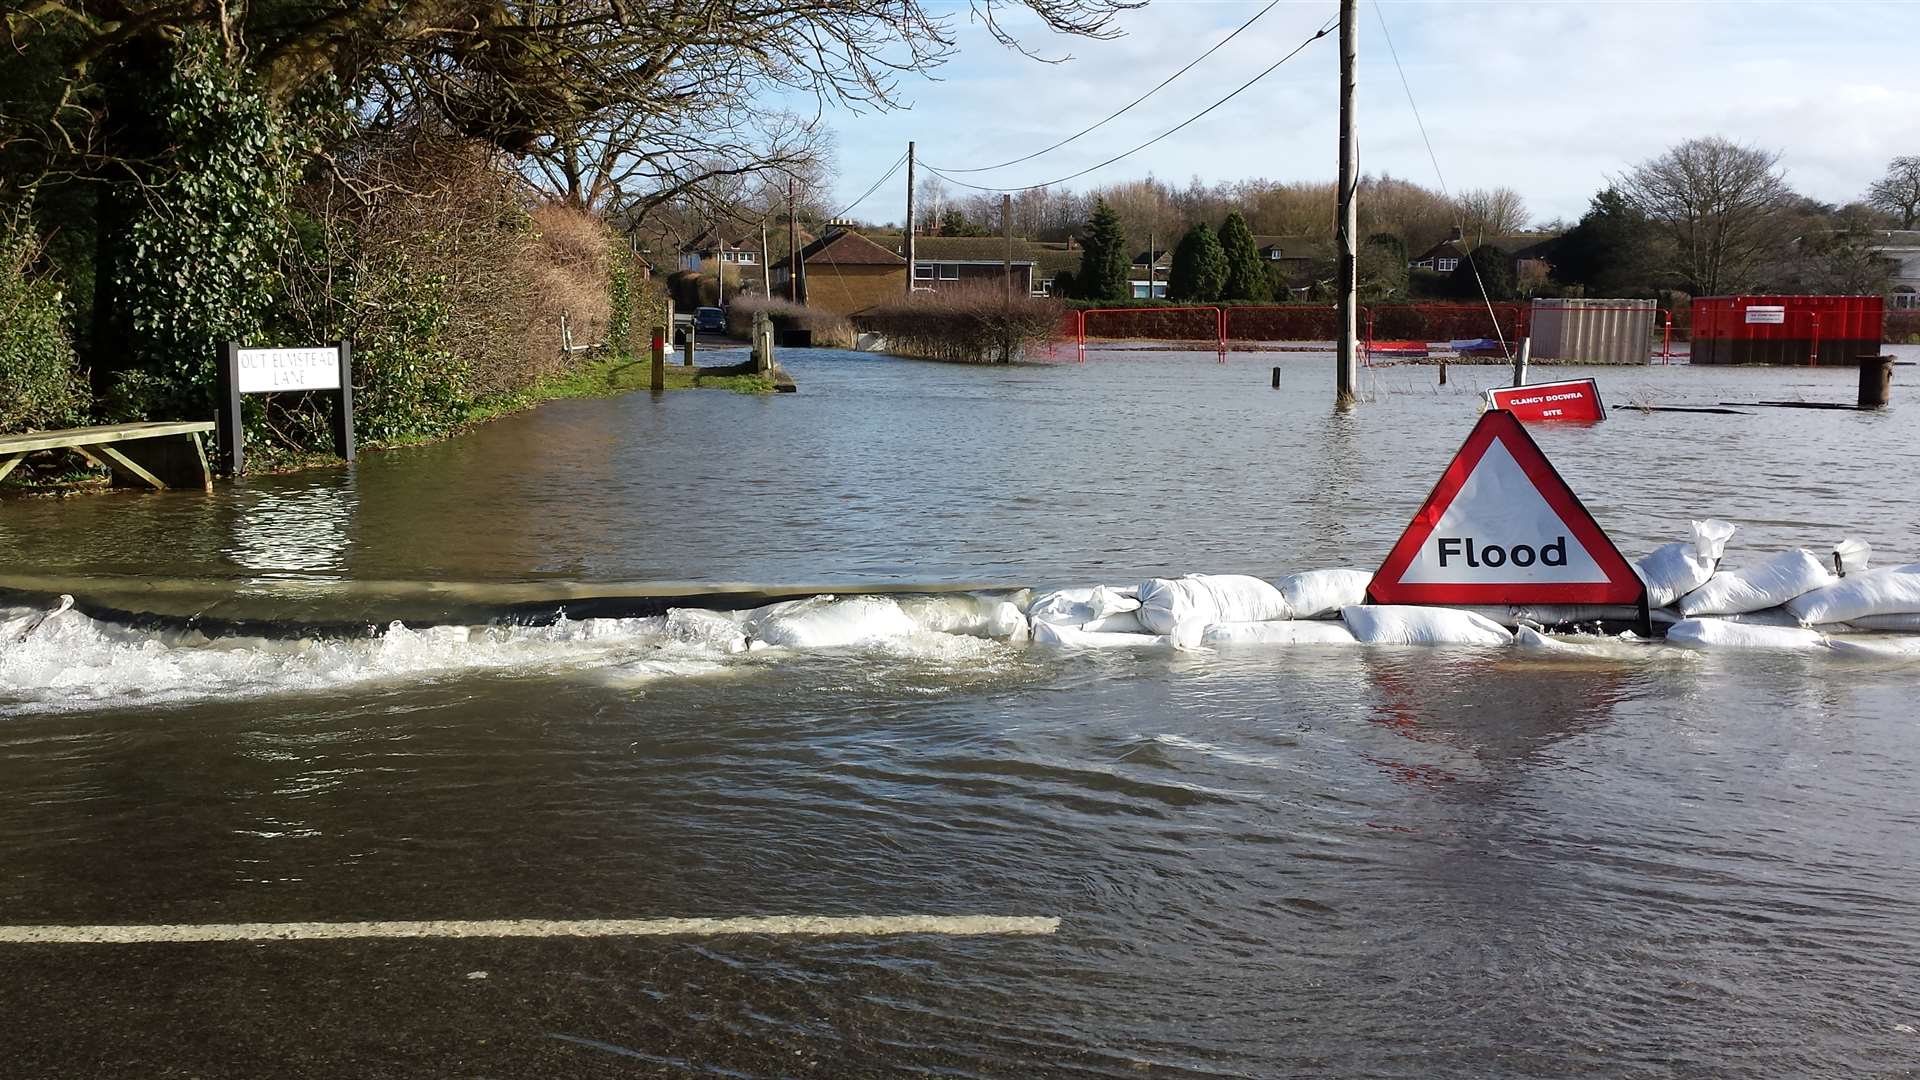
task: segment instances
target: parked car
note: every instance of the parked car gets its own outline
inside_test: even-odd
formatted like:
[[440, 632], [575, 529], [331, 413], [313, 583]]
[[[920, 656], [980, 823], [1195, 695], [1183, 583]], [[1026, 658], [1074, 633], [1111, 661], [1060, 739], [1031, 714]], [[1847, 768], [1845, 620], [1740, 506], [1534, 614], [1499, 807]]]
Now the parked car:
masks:
[[717, 307], [699, 307], [695, 314], [695, 324], [699, 331], [714, 333], [724, 333], [727, 328], [727, 319], [724, 309]]

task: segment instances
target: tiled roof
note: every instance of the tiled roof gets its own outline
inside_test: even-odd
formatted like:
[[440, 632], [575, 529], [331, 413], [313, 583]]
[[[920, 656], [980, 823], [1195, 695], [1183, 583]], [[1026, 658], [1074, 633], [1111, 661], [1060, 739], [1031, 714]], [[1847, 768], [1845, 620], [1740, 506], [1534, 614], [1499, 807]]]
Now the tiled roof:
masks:
[[[905, 265], [905, 260], [893, 252], [851, 230], [837, 229], [803, 247], [800, 256], [809, 267], [815, 264], [852, 265]], [[785, 257], [774, 264], [774, 268], [785, 267], [790, 260]]]

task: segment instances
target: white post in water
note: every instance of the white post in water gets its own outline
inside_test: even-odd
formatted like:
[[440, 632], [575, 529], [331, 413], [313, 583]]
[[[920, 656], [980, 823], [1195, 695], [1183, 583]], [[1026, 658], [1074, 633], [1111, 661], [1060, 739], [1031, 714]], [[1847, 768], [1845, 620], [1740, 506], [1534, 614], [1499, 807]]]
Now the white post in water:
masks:
[[1351, 406], [1358, 375], [1357, 338], [1357, 218], [1355, 200], [1358, 177], [1358, 155], [1354, 108], [1357, 49], [1357, 0], [1341, 0], [1339, 31], [1340, 46], [1339, 141], [1337, 246], [1338, 282], [1337, 406]]
[[1514, 359], [1513, 376], [1512, 386], [1522, 386], [1526, 384], [1531, 345], [1530, 336], [1520, 338]]

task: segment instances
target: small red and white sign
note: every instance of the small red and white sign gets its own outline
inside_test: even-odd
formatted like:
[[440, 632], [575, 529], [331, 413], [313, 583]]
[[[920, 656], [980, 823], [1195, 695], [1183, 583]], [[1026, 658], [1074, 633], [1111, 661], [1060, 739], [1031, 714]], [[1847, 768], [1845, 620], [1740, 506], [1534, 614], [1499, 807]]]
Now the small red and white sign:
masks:
[[1638, 605], [1644, 601], [1645, 585], [1511, 412], [1486, 411], [1369, 584], [1368, 598], [1379, 604], [1466, 605], [1551, 604]]
[[1784, 305], [1752, 305], [1744, 309], [1744, 320], [1746, 324], [1784, 324], [1786, 320], [1786, 309]]
[[1524, 422], [1597, 422], [1606, 418], [1606, 411], [1594, 379], [1578, 380], [1489, 389], [1486, 394], [1491, 409], [1506, 410]]

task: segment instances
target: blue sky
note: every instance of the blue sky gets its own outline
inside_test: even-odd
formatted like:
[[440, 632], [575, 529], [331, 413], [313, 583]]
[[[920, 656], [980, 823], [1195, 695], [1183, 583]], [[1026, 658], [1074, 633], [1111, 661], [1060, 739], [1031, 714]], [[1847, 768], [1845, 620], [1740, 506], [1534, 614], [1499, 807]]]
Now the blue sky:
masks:
[[[1535, 220], [1578, 216], [1606, 178], [1688, 136], [1717, 134], [1780, 152], [1791, 183], [1801, 192], [1832, 203], [1855, 199], [1895, 155], [1920, 153], [1920, 84], [1911, 43], [1920, 26], [1918, 3], [1618, 2], [1384, 1], [1380, 6], [1450, 188], [1509, 186], [1521, 191]], [[903, 76], [898, 112], [827, 114], [838, 140], [837, 204], [856, 197], [916, 139], [922, 160], [947, 168], [991, 164], [1035, 150], [1114, 110], [1209, 47], [1263, 6], [1266, 0], [1159, 0], [1119, 18], [1125, 37], [1105, 42], [1052, 38], [1027, 19], [1009, 18], [1037, 53], [1075, 57], [1050, 66], [1001, 47], [967, 17], [964, 2], [933, 0], [934, 10], [952, 10], [960, 52], [929, 78]], [[1072, 182], [1077, 189], [1153, 174], [1165, 180], [1332, 179], [1335, 164], [1337, 38], [1330, 34], [1221, 109], [1134, 157]], [[1119, 153], [1199, 111], [1298, 44], [1337, 11], [1335, 3], [1286, 1], [1209, 60], [1107, 127], [1034, 161], [966, 179], [1013, 186], [1052, 180]], [[1370, 0], [1362, 0], [1359, 125], [1363, 168], [1434, 185], [1435, 177]], [[898, 219], [904, 180], [896, 176], [856, 212], [871, 219]]]

